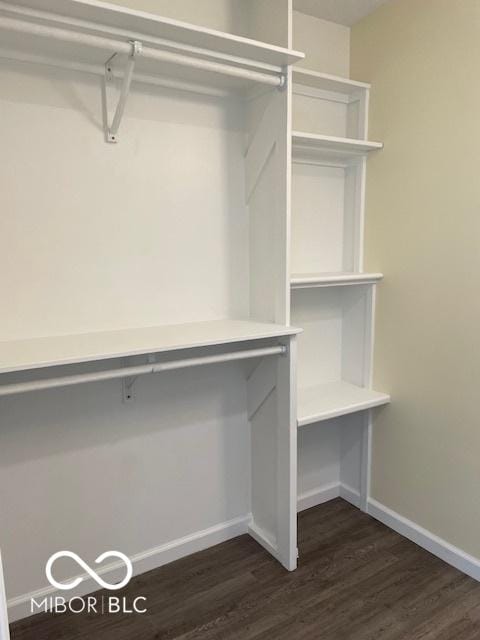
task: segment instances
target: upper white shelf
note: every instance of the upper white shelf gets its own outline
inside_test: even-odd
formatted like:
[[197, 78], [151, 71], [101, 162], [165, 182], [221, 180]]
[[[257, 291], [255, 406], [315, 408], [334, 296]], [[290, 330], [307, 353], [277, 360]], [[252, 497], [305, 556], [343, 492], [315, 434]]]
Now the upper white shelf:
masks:
[[316, 134], [298, 131], [292, 131], [292, 139], [294, 148], [301, 149], [299, 148], [314, 150], [338, 153], [342, 155], [364, 155], [372, 151], [382, 149], [384, 145], [380, 142], [362, 140], [329, 136], [321, 134]]
[[320, 90], [338, 93], [352, 98], [357, 97], [363, 92], [368, 91], [372, 86], [369, 84], [348, 79], [333, 75], [318, 72], [298, 67], [293, 68], [293, 81], [295, 83], [311, 87]]
[[298, 427], [303, 426], [383, 405], [390, 402], [390, 395], [363, 388], [343, 381], [339, 381], [298, 390]]
[[[183, 64], [179, 62], [151, 60], [147, 54], [139, 55], [136, 70], [144, 74], [155, 74], [176, 77], [183, 81], [208, 81], [215, 85], [242, 85], [242, 79], [227, 76], [213, 70], [200, 73], [194, 66], [198, 60], [227, 65], [240, 69], [273, 74], [281, 74], [283, 67], [304, 58], [304, 54], [289, 49], [128, 8], [95, 0], [18, 0], [14, 3], [0, 2], [0, 38], [2, 53], [11, 50], [85, 64], [104, 64], [112, 54], [112, 41], [120, 41], [123, 45], [134, 40], [140, 41], [145, 49], [149, 48], [150, 58], [157, 52], [167, 52], [188, 57], [194, 64]], [[74, 34], [74, 38], [61, 39], [61, 33]], [[21, 28], [26, 25], [29, 29], [26, 34]], [[89, 37], [89, 45], [84, 38]]]
[[273, 324], [236, 320], [220, 320], [184, 324], [70, 335], [6, 342], [0, 342], [0, 373], [4, 373], [55, 366], [97, 361], [108, 359], [172, 351], [174, 350], [237, 343], [297, 334], [301, 330]]
[[376, 284], [383, 278], [383, 274], [379, 273], [364, 273], [341, 272], [337, 273], [315, 273], [293, 274], [291, 277], [291, 287], [294, 289], [321, 287], [342, 286], [369, 284]]

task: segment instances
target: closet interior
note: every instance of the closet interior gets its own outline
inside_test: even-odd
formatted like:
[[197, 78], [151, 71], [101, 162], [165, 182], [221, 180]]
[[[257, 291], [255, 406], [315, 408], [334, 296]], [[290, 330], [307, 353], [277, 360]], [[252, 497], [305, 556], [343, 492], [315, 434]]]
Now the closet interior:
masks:
[[[339, 35], [336, 48], [329, 45], [335, 27], [303, 12], [303, 3], [290, 0], [127, 1], [109, 4], [92, 0], [21, 0], [0, 3], [0, 88], [2, 141], [9, 154], [0, 175], [4, 206], [0, 237], [4, 305], [0, 330], [0, 407], [3, 449], [10, 462], [2, 468], [1, 498], [9, 524], [0, 529], [0, 537], [14, 619], [25, 614], [26, 593], [43, 588], [42, 561], [59, 548], [76, 548], [88, 561], [105, 545], [145, 559], [134, 566], [137, 573], [241, 533], [248, 532], [290, 571], [297, 567], [296, 512], [339, 494], [364, 509], [368, 495], [372, 409], [390, 401], [387, 394], [372, 390], [375, 290], [383, 275], [363, 272], [363, 236], [367, 155], [381, 152], [382, 143], [368, 141], [368, 84], [348, 79], [348, 48]], [[56, 488], [65, 482], [72, 510], [60, 533], [51, 523], [62, 519], [65, 505]], [[45, 496], [57, 495], [45, 513], [19, 479]], [[30, 545], [26, 514], [38, 533], [38, 545]]]

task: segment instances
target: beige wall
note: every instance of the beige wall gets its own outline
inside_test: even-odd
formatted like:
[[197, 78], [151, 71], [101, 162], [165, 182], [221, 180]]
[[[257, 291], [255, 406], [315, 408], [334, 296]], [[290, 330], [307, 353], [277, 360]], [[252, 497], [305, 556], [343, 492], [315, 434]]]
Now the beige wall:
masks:
[[393, 404], [379, 413], [375, 423], [372, 494], [375, 499], [473, 555], [480, 556], [480, 346], [479, 334], [480, 318], [480, 106], [480, 0], [394, 0], [352, 28], [352, 77], [373, 82], [370, 138], [385, 141], [385, 150], [369, 161], [367, 200], [367, 269], [384, 271], [386, 278], [379, 291], [378, 301], [375, 388], [392, 392]]

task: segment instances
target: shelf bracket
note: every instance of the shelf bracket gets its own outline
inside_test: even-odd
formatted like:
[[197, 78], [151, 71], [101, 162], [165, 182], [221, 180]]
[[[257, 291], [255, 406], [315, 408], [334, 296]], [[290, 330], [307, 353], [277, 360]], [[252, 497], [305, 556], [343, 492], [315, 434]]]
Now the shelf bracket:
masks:
[[[122, 400], [125, 404], [133, 402], [135, 398], [134, 391], [134, 385], [138, 378], [138, 376], [132, 376], [128, 377], [122, 378]], [[153, 366], [156, 362], [156, 358], [154, 354], [148, 354], [146, 363]], [[125, 361], [125, 367], [127, 364]], [[152, 370], [153, 373], [153, 367]]]
[[109, 143], [117, 143], [118, 139], [118, 132], [125, 108], [129, 92], [137, 57], [142, 53], [142, 43], [138, 41], [130, 41], [131, 51], [125, 67], [120, 94], [114, 116], [111, 124], [109, 125], [107, 91], [109, 86], [113, 84], [115, 80], [113, 65], [116, 53], [108, 59], [105, 64], [104, 85], [104, 103], [103, 107], [104, 117], [104, 125], [106, 140]]

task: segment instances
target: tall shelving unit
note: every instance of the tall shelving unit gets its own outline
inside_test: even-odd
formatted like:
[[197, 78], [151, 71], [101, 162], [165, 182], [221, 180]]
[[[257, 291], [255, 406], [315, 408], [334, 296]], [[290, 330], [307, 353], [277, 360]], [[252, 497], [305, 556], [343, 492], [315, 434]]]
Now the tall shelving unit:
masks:
[[306, 476], [315, 464], [315, 449], [325, 470], [316, 473], [323, 478], [323, 486], [306, 497], [306, 506], [328, 499], [336, 492], [366, 510], [369, 487], [370, 463], [371, 410], [390, 401], [389, 395], [372, 390], [372, 366], [376, 285], [384, 277], [378, 273], [363, 273], [365, 182], [368, 153], [382, 150], [382, 143], [368, 140], [368, 112], [370, 85], [306, 68], [293, 68], [292, 192], [291, 277], [291, 323], [304, 329], [298, 344], [298, 430], [325, 430], [323, 434], [315, 434], [313, 444], [306, 439], [299, 441], [299, 474]]

